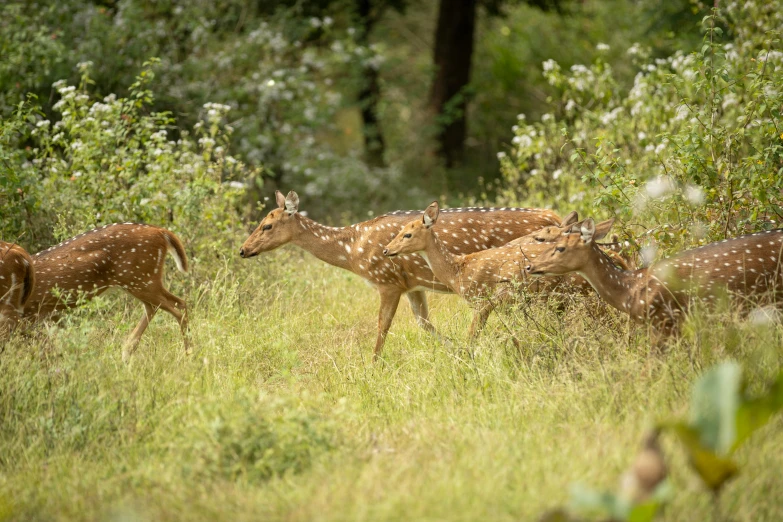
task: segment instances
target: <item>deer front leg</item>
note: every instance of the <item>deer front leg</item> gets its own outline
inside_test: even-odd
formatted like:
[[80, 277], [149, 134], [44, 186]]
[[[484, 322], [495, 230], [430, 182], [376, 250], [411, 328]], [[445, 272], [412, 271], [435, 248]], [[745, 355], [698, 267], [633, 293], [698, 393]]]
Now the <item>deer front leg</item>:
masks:
[[489, 316], [496, 306], [489, 298], [484, 298], [474, 304], [474, 312], [472, 321], [469, 330], [469, 340], [475, 340], [476, 338], [484, 327], [487, 321]]
[[384, 286], [379, 288], [380, 300], [380, 306], [378, 322], [378, 335], [374, 352], [374, 360], [380, 356], [385, 340], [398, 306], [400, 298], [403, 293], [401, 289], [395, 286]]
[[150, 322], [157, 312], [157, 308], [148, 303], [144, 302], [145, 310], [138, 324], [134, 330], [123, 345], [122, 354], [122, 361], [127, 362], [130, 356], [135, 350], [143, 334]]
[[410, 305], [416, 319], [418, 326], [422, 328], [429, 333], [437, 335], [435, 328], [429, 320], [428, 306], [425, 292], [421, 290], [414, 290], [416, 291], [411, 291], [406, 294], [408, 298]]

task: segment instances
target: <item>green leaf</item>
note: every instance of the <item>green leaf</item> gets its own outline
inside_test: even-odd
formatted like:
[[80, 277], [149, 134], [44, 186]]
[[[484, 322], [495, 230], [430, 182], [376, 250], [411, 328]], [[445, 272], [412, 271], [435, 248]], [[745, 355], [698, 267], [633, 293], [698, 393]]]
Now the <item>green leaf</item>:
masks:
[[629, 501], [610, 492], [602, 492], [596, 491], [579, 484], [575, 484], [571, 486], [570, 497], [570, 508], [580, 514], [588, 516], [595, 515], [604, 516], [614, 520], [626, 520], [631, 510], [631, 505]]
[[772, 415], [783, 409], [783, 371], [781, 371], [767, 392], [756, 398], [743, 400], [736, 414], [736, 426], [735, 430], [736, 434], [734, 442], [731, 448], [732, 453], [738, 447], [756, 430], [768, 422]]
[[704, 447], [719, 455], [727, 455], [733, 446], [736, 438], [736, 417], [740, 404], [740, 397], [742, 370], [739, 364], [732, 362], [725, 362], [710, 369], [695, 383], [692, 394], [689, 425], [698, 433], [701, 443]]
[[730, 479], [738, 473], [738, 466], [729, 459], [719, 456], [703, 445], [698, 430], [682, 422], [662, 424], [660, 429], [667, 429], [674, 432], [685, 447], [689, 462], [705, 484], [712, 490], [716, 492]]

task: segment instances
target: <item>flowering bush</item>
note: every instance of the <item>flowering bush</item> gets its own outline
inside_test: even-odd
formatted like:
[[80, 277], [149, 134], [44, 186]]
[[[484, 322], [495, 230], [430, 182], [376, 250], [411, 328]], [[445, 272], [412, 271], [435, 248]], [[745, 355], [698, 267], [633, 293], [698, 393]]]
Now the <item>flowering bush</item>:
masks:
[[[191, 239], [203, 231], [235, 229], [240, 221], [236, 208], [245, 185], [237, 180], [247, 177], [248, 169], [226, 152], [231, 128], [222, 124], [230, 107], [213, 103], [205, 104], [202, 120], [194, 127], [193, 134], [182, 129], [176, 137], [171, 114], [149, 111], [154, 99], [148, 83], [154, 78], [151, 62], [142, 71], [124, 99], [113, 94], [100, 99], [89, 91], [91, 63], [80, 63], [81, 84], [77, 87], [60, 80], [53, 85], [61, 98], [53, 106], [62, 118], [53, 125], [49, 120], [31, 116], [29, 111], [18, 114], [13, 123], [17, 131], [27, 123], [30, 138], [36, 146], [28, 148], [28, 158], [21, 162], [17, 157], [19, 183], [34, 187], [36, 212], [49, 217], [38, 225], [51, 229], [54, 221], [58, 221], [58, 240], [102, 223], [135, 221], [165, 225]], [[14, 236], [37, 225], [17, 217], [3, 232]], [[50, 239], [46, 230], [37, 230], [42, 243]], [[4, 129], [12, 129], [10, 122]]]
[[555, 206], [564, 211], [575, 207], [584, 211], [617, 214], [632, 234], [647, 233], [650, 242], [666, 247], [706, 241], [773, 226], [783, 218], [783, 123], [781, 119], [783, 72], [783, 55], [777, 47], [783, 16], [780, 2], [734, 2], [704, 19], [705, 39], [700, 52], [687, 55], [679, 52], [669, 58], [652, 60], [646, 50], [636, 44], [627, 51], [634, 57], [640, 69], [629, 92], [621, 94], [609, 66], [599, 57], [590, 67], [578, 65], [565, 72], [553, 61], [544, 62], [544, 76], [561, 94], [552, 100], [553, 112], [530, 124], [520, 114], [510, 154], [501, 153], [502, 171], [507, 187], [501, 198], [510, 203], [522, 201]]

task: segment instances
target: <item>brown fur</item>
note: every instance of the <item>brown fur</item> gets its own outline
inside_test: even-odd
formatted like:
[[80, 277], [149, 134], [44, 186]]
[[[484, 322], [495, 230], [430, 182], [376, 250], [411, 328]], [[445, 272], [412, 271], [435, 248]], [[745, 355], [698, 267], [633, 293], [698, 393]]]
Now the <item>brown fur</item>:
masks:
[[[381, 297], [375, 355], [380, 354], [401, 296], [407, 294], [414, 314], [420, 326], [430, 331], [435, 331], [429, 321], [425, 290], [451, 292], [450, 287], [435, 278], [426, 262], [418, 255], [402, 256], [392, 259], [383, 256], [383, 246], [396, 235], [403, 226], [412, 219], [422, 215], [422, 211], [399, 211], [377, 217], [371, 220], [340, 228], [327, 227], [305, 217], [298, 212], [299, 199], [294, 191], [285, 196], [277, 191], [276, 200], [278, 207], [269, 213], [245, 242], [240, 251], [241, 257], [252, 257], [290, 243], [303, 248], [325, 262], [353, 272], [365, 279], [376, 287]], [[486, 208], [445, 209], [441, 216], [444, 242], [451, 252], [463, 254], [500, 246], [511, 240], [546, 226], [561, 223], [560, 218], [552, 211], [541, 209]]]
[[13, 331], [21, 318], [24, 306], [28, 301], [35, 285], [35, 269], [30, 255], [21, 247], [15, 244], [0, 241], [0, 342]]
[[[124, 346], [123, 357], [127, 357], [135, 348], [147, 326], [159, 308], [173, 315], [180, 325], [186, 351], [188, 347], [186, 303], [169, 292], [163, 284], [164, 265], [166, 254], [171, 252], [183, 273], [187, 268], [187, 260], [183, 245], [173, 233], [162, 228], [140, 224], [125, 223], [108, 225], [82, 234], [37, 254], [33, 258], [38, 280], [33, 295], [25, 307], [24, 316], [35, 319], [59, 312], [74, 305], [80, 293], [88, 299], [102, 293], [112, 287], [120, 287], [141, 301], [145, 307], [144, 315]], [[62, 295], [59, 299], [52, 291], [56, 286]]]
[[747, 297], [769, 294], [780, 300], [783, 290], [780, 264], [783, 247], [783, 229], [757, 233], [726, 240], [686, 251], [642, 269], [628, 271], [616, 267], [597, 246], [595, 240], [600, 239], [592, 220], [588, 220], [578, 232], [566, 235], [528, 266], [528, 272], [535, 274], [562, 274], [575, 271], [589, 280], [601, 297], [614, 307], [629, 314], [637, 321], [650, 320], [659, 339], [679, 333], [683, 316], [687, 313], [693, 298], [700, 298], [712, 303], [722, 292]]

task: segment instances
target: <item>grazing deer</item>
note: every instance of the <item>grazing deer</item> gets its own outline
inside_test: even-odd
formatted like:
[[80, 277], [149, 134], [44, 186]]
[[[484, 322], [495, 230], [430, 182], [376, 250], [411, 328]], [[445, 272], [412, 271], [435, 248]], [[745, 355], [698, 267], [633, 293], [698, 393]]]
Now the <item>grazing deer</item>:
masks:
[[783, 248], [783, 229], [761, 232], [710, 244], [686, 251], [642, 269], [628, 271], [616, 267], [597, 246], [595, 242], [607, 233], [597, 231], [593, 221], [589, 218], [574, 232], [564, 235], [525, 268], [532, 275], [558, 275], [576, 271], [590, 282], [600, 296], [611, 305], [639, 321], [649, 320], [653, 324], [656, 344], [667, 336], [679, 334], [681, 323], [693, 297], [703, 298], [712, 302], [723, 290], [742, 296], [758, 296], [772, 291], [778, 299], [781, 295], [781, 252]]
[[[561, 278], [545, 281], [528, 281], [524, 267], [546, 248], [546, 244], [540, 242], [541, 231], [537, 231], [512, 241], [502, 246], [468, 254], [453, 254], [442, 241], [443, 229], [433, 226], [439, 222], [440, 210], [437, 202], [432, 202], [420, 217], [408, 222], [384, 250], [384, 256], [393, 257], [403, 254], [419, 253], [424, 257], [436, 278], [448, 285], [450, 289], [468, 301], [474, 308], [474, 316], [469, 331], [469, 338], [474, 339], [484, 326], [493, 309], [514, 295], [513, 283], [522, 284], [527, 291], [536, 292], [552, 291], [558, 289], [572, 291], [589, 290], [589, 285], [580, 278], [566, 279]], [[559, 225], [545, 227], [543, 235], [549, 238], [559, 238], [577, 219], [576, 213], [572, 212]], [[600, 224], [608, 230], [612, 222]]]
[[[379, 216], [371, 220], [340, 228], [324, 226], [298, 213], [299, 197], [294, 191], [285, 196], [277, 190], [276, 199], [278, 207], [270, 212], [243, 244], [239, 254], [245, 259], [290, 243], [299, 246], [327, 263], [353, 272], [373, 284], [380, 294], [378, 333], [374, 352], [375, 358], [380, 354], [401, 296], [406, 293], [418, 324], [427, 331], [435, 332], [429, 320], [425, 291], [451, 292], [450, 287], [435, 278], [425, 261], [418, 255], [405, 255], [392, 259], [383, 256], [383, 247], [410, 219], [421, 215], [421, 211], [399, 211]], [[469, 253], [501, 245], [515, 238], [546, 226], [560, 224], [560, 218], [552, 211], [541, 209], [498, 208], [457, 208], [442, 211], [442, 240], [450, 251], [456, 253]]]
[[[33, 293], [24, 310], [24, 317], [37, 318], [59, 312], [74, 305], [80, 292], [88, 298], [99, 295], [111, 287], [120, 287], [141, 301], [146, 309], [143, 316], [123, 347], [123, 360], [127, 358], [135, 349], [142, 335], [159, 308], [169, 312], [178, 321], [187, 353], [189, 346], [187, 332], [187, 312], [185, 302], [168, 291], [163, 284], [164, 263], [167, 252], [171, 253], [179, 270], [183, 272], [187, 271], [187, 260], [182, 243], [173, 233], [162, 228], [143, 224], [123, 223], [107, 225], [84, 233], [34, 255], [33, 259], [37, 280]], [[51, 291], [55, 288], [59, 289], [60, 297]]]
[[4, 342], [5, 338], [13, 331], [22, 315], [24, 307], [31, 295], [35, 282], [35, 270], [30, 255], [21, 247], [15, 244], [0, 241], [0, 342]]

